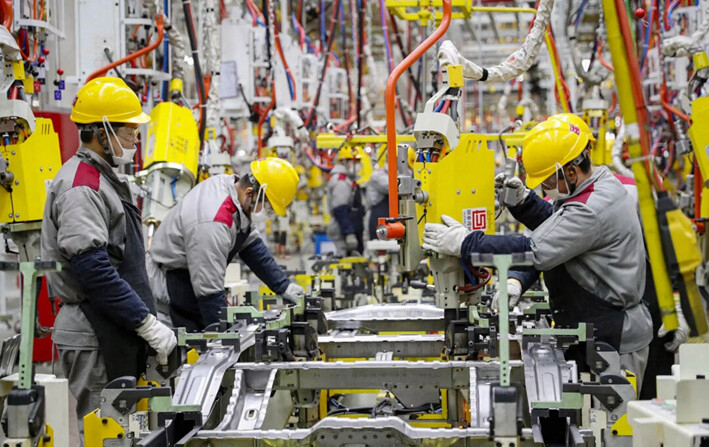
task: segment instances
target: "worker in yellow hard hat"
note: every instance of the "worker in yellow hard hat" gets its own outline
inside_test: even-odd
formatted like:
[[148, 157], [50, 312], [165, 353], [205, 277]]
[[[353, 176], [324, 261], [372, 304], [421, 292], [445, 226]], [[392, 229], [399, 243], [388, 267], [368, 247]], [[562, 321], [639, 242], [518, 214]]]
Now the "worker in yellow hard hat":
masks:
[[242, 175], [219, 175], [210, 177], [193, 188], [169, 213], [155, 233], [147, 258], [148, 269], [159, 310], [169, 314], [175, 327], [185, 327], [189, 331], [201, 331], [210, 325], [219, 322], [221, 308], [226, 305], [224, 286], [226, 268], [237, 254], [256, 275], [274, 292], [293, 305], [298, 297], [304, 295], [304, 290], [289, 279], [273, 258], [251, 222], [267, 211], [283, 217], [296, 192], [300, 177], [289, 162], [278, 158], [268, 157], [250, 163], [250, 171]]
[[[447, 216], [443, 218], [444, 224], [426, 224], [424, 231], [424, 248], [443, 254], [468, 258], [474, 253], [502, 254], [532, 252], [534, 269], [542, 273], [549, 292], [549, 302], [557, 326], [575, 326], [580, 322], [593, 324], [596, 340], [607, 343], [619, 352], [621, 367], [635, 373], [641, 383], [648, 356], [648, 346], [653, 337], [650, 313], [642, 301], [646, 275], [645, 252], [641, 226], [636, 210], [636, 203], [620, 181], [605, 166], [595, 167], [591, 165], [589, 145], [592, 137], [586, 129], [564, 117], [553, 116], [532, 129], [524, 138], [522, 160], [527, 173], [526, 186], [504, 195], [512, 215], [532, 231], [530, 236], [491, 236], [479, 231], [470, 232], [454, 219]], [[585, 365], [583, 348], [572, 347], [566, 353], [567, 358], [574, 358], [582, 369]], [[530, 190], [540, 185], [545, 193], [553, 199], [553, 204], [546, 201]], [[522, 283], [518, 295], [531, 284]], [[516, 187], [508, 182], [505, 187]]]
[[334, 242], [338, 255], [345, 256], [357, 253], [362, 255], [364, 248], [363, 238], [364, 226], [364, 217], [365, 211], [361, 189], [356, 180], [361, 148], [345, 146], [339, 150], [336, 164], [330, 173], [330, 178], [327, 185], [327, 202], [329, 214], [333, 217], [327, 228], [327, 236]]
[[154, 299], [147, 276], [140, 216], [128, 183], [124, 177], [119, 177], [112, 168], [132, 161], [138, 139], [139, 126], [150, 120], [136, 95], [120, 78], [102, 77], [90, 81], [79, 90], [71, 111], [71, 118], [79, 127], [81, 144], [76, 154], [64, 164], [48, 188], [41, 233], [41, 258], [61, 262], [63, 270], [48, 275], [49, 284], [64, 303], [55, 322], [53, 340], [58, 349], [60, 362], [71, 391], [77, 401], [76, 409], [81, 433], [83, 416], [99, 407], [101, 391], [108, 382], [122, 376], [138, 377], [146, 370], [148, 345], [157, 351], [159, 363], [164, 363], [176, 344], [174, 332], [156, 319]]

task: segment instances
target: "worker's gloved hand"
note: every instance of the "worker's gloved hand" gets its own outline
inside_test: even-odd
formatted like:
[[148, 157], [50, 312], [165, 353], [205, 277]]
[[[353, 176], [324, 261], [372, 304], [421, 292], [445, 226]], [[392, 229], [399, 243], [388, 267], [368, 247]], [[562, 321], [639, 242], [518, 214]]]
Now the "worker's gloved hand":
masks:
[[296, 305], [298, 297], [302, 297], [305, 295], [305, 291], [300, 285], [291, 282], [288, 286], [285, 292], [281, 293], [283, 300], [291, 305]]
[[[673, 339], [671, 342], [665, 343], [665, 348], [671, 352], [676, 352], [680, 345], [686, 342], [689, 336], [689, 326], [684, 316], [680, 303], [675, 304], [679, 326], [673, 333]], [[665, 329], [664, 324], [658, 329], [658, 337], [662, 338], [670, 332]]]
[[355, 234], [347, 234], [345, 237], [345, 241], [348, 252], [350, 252], [357, 251], [358, 247], [358, 242], [357, 238]]
[[441, 254], [453, 256], [460, 256], [462, 243], [469, 232], [464, 226], [453, 218], [442, 214], [441, 219], [444, 224], [430, 223], [425, 224], [423, 238], [422, 249], [433, 251]]
[[518, 177], [514, 177], [507, 179], [504, 173], [500, 173], [495, 178], [495, 189], [497, 193], [497, 197], [500, 204], [507, 207], [514, 207], [520, 205], [527, 197], [530, 191]]
[[136, 329], [137, 334], [147, 342], [157, 353], [158, 364], [166, 365], [169, 355], [177, 344], [177, 340], [174, 331], [156, 319], [155, 315], [149, 314], [144, 320]]
[[[520, 281], [516, 279], [512, 278], [508, 278], [507, 283], [508, 304], [510, 310], [514, 308], [518, 303], [522, 294], [522, 286]], [[493, 297], [491, 305], [492, 310], [496, 313], [499, 309], [499, 301], [500, 293], [499, 288]]]
[[450, 40], [445, 40], [441, 45], [439, 49], [438, 54], [439, 66], [444, 67], [450, 65], [459, 65], [460, 55], [459, 51], [455, 46]]

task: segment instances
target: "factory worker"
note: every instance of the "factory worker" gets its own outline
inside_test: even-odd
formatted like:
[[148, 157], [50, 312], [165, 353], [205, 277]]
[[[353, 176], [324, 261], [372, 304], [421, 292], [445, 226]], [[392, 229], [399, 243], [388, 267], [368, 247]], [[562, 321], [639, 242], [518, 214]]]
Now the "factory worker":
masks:
[[[680, 325], [677, 330], [669, 332], [664, 329], [651, 269], [646, 256], [646, 279], [643, 297], [643, 302], [647, 305], [651, 315], [653, 324], [653, 333], [657, 334], [649, 345], [649, 354], [643, 381], [639, 389], [639, 399], [653, 399], [656, 395], [656, 375], [671, 375], [671, 367], [674, 363], [674, 354], [682, 343], [687, 341], [689, 334], [689, 328], [680, 306], [676, 309]], [[517, 220], [533, 230], [538, 224], [529, 211], [525, 211], [523, 195], [524, 185], [520, 179], [516, 178], [505, 180], [499, 175], [496, 179], [496, 188], [508, 190], [517, 190], [515, 194], [503, 195], [502, 197], [513, 197], [512, 203], [504, 203]], [[508, 286], [510, 306], [513, 307], [519, 300], [520, 295], [536, 281], [539, 275], [539, 271], [517, 270], [513, 268], [510, 272]], [[581, 131], [590, 135], [590, 142], [596, 141], [586, 122], [575, 114], [567, 113], [562, 113], [554, 116], [578, 127]], [[630, 195], [636, 206], [638, 202], [638, 192], [633, 178], [614, 174]], [[545, 219], [553, 214], [553, 206], [542, 207], [538, 210]]]
[[[553, 202], [553, 206], [526, 188], [519, 188], [518, 206], [513, 214], [533, 230], [530, 236], [491, 236], [479, 231], [469, 232], [454, 219], [444, 216], [443, 224], [425, 224], [423, 248], [443, 254], [467, 258], [474, 253], [502, 254], [532, 252], [534, 269], [543, 272], [554, 320], [558, 326], [574, 326], [581, 322], [594, 324], [596, 340], [608, 343], [620, 353], [621, 367], [636, 373], [641, 384], [648, 356], [648, 347], [653, 337], [650, 313], [642, 302], [646, 278], [645, 252], [641, 227], [634, 200], [621, 183], [606, 167], [591, 166], [589, 146], [592, 136], [568, 121], [553, 116], [532, 129], [524, 138], [522, 159], [527, 172], [527, 187], [533, 189], [540, 185]], [[582, 348], [574, 345], [565, 354], [585, 367]]]
[[249, 171], [242, 176], [232, 175], [217, 175], [199, 183], [172, 209], [155, 233], [147, 258], [148, 269], [154, 293], [159, 303], [169, 303], [169, 311], [174, 327], [184, 327], [191, 332], [204, 330], [208, 326], [219, 321], [221, 308], [226, 306], [224, 283], [227, 265], [238, 255], [255, 274], [274, 292], [292, 304], [305, 293], [303, 288], [291, 282], [276, 262], [252, 225], [252, 219], [271, 210], [280, 216], [285, 215], [287, 207], [294, 198], [299, 180], [298, 174], [291, 164], [282, 159], [270, 157], [252, 161]]
[[362, 191], [356, 180], [360, 157], [358, 148], [345, 147], [339, 150], [336, 164], [330, 174], [330, 178], [327, 185], [327, 196], [328, 212], [332, 217], [327, 228], [327, 235], [335, 244], [339, 256], [348, 256], [356, 253], [363, 254], [364, 208], [362, 198]]
[[388, 171], [386, 167], [376, 169], [373, 171], [367, 184], [365, 196], [367, 207], [368, 240], [377, 240], [376, 231], [379, 218], [383, 218], [389, 216], [389, 207], [388, 200], [389, 196], [388, 187]]
[[49, 284], [63, 302], [55, 323], [53, 339], [58, 349], [61, 364], [71, 391], [77, 401], [77, 413], [81, 432], [83, 416], [99, 407], [100, 392], [109, 381], [122, 376], [137, 377], [145, 371], [148, 346], [157, 351], [159, 363], [166, 363], [168, 355], [177, 344], [173, 331], [156, 320], [154, 301], [147, 276], [140, 216], [127, 181], [114, 172], [113, 167], [132, 162], [140, 125], [148, 122], [151, 118], [143, 112], [138, 97], [120, 78], [102, 77], [90, 81], [79, 90], [70, 117], [79, 127], [81, 144], [77, 153], [62, 166], [48, 189], [41, 232], [41, 258], [62, 262], [62, 271], [48, 274]]

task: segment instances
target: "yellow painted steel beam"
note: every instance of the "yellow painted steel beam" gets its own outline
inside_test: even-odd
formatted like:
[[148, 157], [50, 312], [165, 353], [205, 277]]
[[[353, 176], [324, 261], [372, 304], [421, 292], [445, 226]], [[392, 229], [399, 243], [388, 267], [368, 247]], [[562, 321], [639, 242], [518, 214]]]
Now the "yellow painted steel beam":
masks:
[[[370, 144], [378, 145], [379, 144], [386, 144], [386, 134], [376, 135], [368, 135], [348, 137], [344, 135], [339, 135], [331, 133], [323, 133], [316, 136], [316, 145], [318, 149], [338, 149], [345, 146], [360, 146]], [[526, 132], [515, 132], [515, 133], [501, 135], [507, 145], [521, 146]], [[406, 143], [415, 143], [415, 137], [412, 135], [397, 135], [397, 144]], [[485, 141], [496, 141], [499, 139], [498, 135], [492, 134], [477, 135]]]
[[[332, 133], [326, 133], [322, 134], [319, 134], [316, 139], [316, 146], [320, 149], [338, 149], [345, 146], [360, 146], [370, 144], [386, 144], [387, 138], [387, 134], [373, 135], [358, 135], [350, 137], [343, 135], [339, 135]], [[397, 144], [406, 143], [415, 143], [415, 137], [412, 135], [397, 135]]]

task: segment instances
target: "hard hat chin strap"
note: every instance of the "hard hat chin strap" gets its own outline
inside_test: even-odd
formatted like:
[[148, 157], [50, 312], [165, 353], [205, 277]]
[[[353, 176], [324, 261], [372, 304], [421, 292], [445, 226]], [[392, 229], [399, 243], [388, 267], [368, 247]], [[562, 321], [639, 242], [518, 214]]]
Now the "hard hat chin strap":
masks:
[[[265, 212], [265, 202], [266, 200], [265, 191], [267, 187], [267, 184], [261, 184], [257, 192], [255, 201], [251, 202], [251, 217], [258, 217], [262, 216]], [[259, 208], [259, 201], [261, 201], [261, 207], [259, 211], [254, 211]]]

